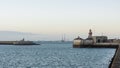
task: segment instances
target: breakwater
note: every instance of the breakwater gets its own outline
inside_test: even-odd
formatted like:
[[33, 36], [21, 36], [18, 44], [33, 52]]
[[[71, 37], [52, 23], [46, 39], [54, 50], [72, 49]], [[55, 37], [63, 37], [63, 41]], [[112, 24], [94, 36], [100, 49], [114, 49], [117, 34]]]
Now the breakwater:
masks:
[[16, 41], [0, 41], [0, 45], [14, 45], [12, 44]]
[[116, 52], [114, 56], [110, 65], [109, 68], [120, 68], [120, 45], [118, 45], [117, 49], [116, 47]]
[[79, 48], [77, 47], [82, 48], [118, 48], [119, 47], [119, 43], [97, 43], [93, 44], [89, 44], [79, 45], [74, 45], [73, 43], [73, 48]]
[[0, 45], [40, 45], [38, 44], [37, 44], [32, 41], [0, 41]]

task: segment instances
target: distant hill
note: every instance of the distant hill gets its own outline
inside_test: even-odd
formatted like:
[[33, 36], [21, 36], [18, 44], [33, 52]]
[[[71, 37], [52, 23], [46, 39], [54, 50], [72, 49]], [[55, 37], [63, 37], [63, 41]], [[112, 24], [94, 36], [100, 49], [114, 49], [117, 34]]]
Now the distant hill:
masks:
[[22, 40], [20, 39], [25, 38], [26, 40], [30, 39], [28, 40], [32, 40], [32, 37], [38, 34], [27, 33], [23, 32], [11, 31], [0, 31], [0, 41], [7, 41], [11, 40], [9, 41], [14, 40]]
[[26, 39], [24, 40], [37, 41], [60, 41], [61, 39], [61, 35], [51, 34], [36, 34], [24, 32], [10, 31], [0, 31], [0, 41], [11, 41], [20, 40], [24, 38]]

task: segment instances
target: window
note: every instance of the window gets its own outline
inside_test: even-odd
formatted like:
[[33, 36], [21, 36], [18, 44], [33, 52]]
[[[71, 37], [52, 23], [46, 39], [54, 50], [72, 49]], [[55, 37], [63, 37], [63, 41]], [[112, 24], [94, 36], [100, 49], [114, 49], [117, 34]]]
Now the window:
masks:
[[98, 38], [97, 43], [100, 43], [102, 41], [99, 39]]

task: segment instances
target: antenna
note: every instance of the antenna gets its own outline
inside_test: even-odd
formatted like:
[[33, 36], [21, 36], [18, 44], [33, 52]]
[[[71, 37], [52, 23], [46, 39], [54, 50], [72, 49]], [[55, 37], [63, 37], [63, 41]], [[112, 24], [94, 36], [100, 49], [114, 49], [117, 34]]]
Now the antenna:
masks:
[[66, 40], [65, 35], [64, 33], [64, 42]]

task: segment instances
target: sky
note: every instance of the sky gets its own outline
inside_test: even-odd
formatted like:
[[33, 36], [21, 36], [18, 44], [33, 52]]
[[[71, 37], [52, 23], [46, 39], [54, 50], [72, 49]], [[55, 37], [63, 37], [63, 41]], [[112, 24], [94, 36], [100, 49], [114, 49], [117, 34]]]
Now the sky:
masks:
[[[45, 34], [48, 38], [52, 40], [51, 36], [52, 34], [52, 37], [57, 37], [53, 40], [61, 39], [60, 38], [61, 35], [66, 34], [67, 37], [68, 35], [68, 39], [72, 40], [75, 37], [79, 35], [82, 37], [86, 37], [88, 34], [88, 30], [91, 29], [93, 30], [94, 35], [100, 35], [102, 34], [107, 35], [112, 38], [117, 37], [119, 37], [120, 33], [119, 28], [120, 30], [120, 0], [0, 0], [0, 31], [13, 31], [24, 32], [28, 32], [36, 34]], [[58, 38], [57, 38], [58, 35], [60, 37]]]

